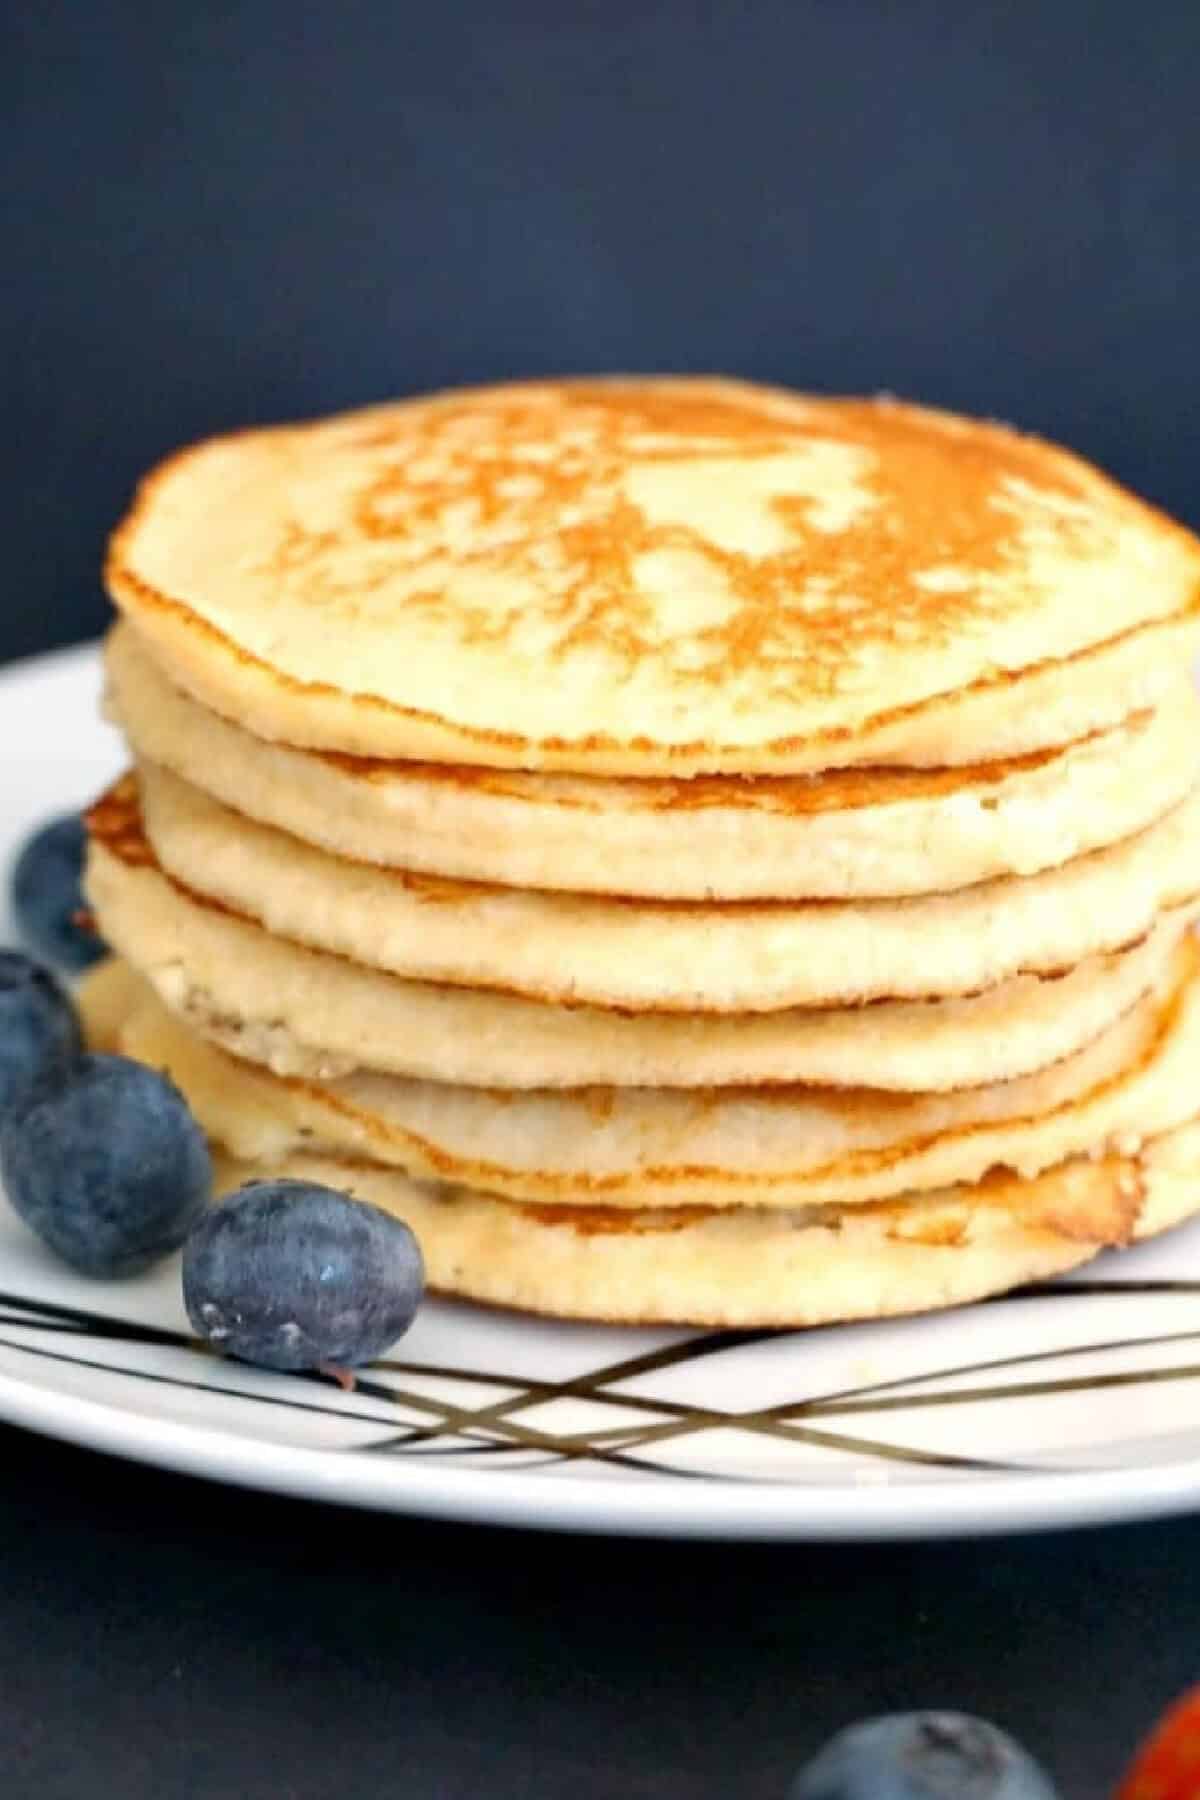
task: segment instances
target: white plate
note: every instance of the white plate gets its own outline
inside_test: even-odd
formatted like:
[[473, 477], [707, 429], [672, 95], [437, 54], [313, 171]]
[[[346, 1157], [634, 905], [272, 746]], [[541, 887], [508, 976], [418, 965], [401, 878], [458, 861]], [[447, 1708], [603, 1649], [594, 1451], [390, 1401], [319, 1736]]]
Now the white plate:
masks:
[[[1113, 1520], [1189, 1508], [1200, 1498], [1200, 1226], [1094, 1264], [1077, 1279], [924, 1320], [790, 1334], [712, 1334], [557, 1325], [460, 1305], [429, 1303], [398, 1351], [347, 1395], [321, 1380], [282, 1377], [214, 1359], [189, 1335], [175, 1262], [133, 1283], [92, 1284], [57, 1266], [0, 1200], [0, 1417], [65, 1439], [167, 1467], [282, 1492], [388, 1510], [541, 1527], [647, 1534], [839, 1539], [969, 1533]], [[120, 746], [96, 718], [97, 668], [93, 652], [69, 652], [0, 674], [0, 850], [6, 863], [28, 829], [51, 813], [85, 803], [121, 764]]]

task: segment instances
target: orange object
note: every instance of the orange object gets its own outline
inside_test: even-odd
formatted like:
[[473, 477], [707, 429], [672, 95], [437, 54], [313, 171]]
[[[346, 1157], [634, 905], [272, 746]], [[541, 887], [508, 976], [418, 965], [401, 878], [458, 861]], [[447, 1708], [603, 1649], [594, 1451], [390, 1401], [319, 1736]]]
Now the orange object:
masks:
[[1190, 1689], [1167, 1710], [1140, 1749], [1116, 1792], [1115, 1800], [1200, 1800], [1200, 1689], [1199, 1685]]

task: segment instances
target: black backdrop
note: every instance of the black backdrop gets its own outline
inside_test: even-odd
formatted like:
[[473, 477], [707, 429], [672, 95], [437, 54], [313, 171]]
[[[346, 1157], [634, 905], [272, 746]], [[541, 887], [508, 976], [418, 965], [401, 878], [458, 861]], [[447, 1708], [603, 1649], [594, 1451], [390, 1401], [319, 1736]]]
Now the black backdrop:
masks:
[[5, 406], [0, 475], [5, 584], [0, 654], [92, 633], [104, 618], [96, 572], [103, 536], [141, 467], [180, 439], [256, 418], [290, 416], [443, 383], [543, 370], [716, 367], [825, 388], [894, 390], [1006, 417], [1068, 439], [1180, 514], [1200, 518], [1200, 413], [1194, 369], [1200, 311], [1200, 4], [1195, 0], [723, 0], [388, 0], [255, 0], [184, 5], [11, 3], [0, 7], [0, 328]]

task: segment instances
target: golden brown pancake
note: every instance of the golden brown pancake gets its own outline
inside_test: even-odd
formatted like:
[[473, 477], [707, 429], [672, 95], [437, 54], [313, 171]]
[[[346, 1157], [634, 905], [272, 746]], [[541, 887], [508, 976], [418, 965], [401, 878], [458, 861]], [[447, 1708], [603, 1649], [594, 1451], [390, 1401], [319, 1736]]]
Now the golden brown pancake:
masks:
[[1033, 877], [1007, 878], [951, 893], [898, 900], [690, 905], [517, 890], [386, 870], [333, 857], [235, 813], [161, 769], [143, 765], [139, 777], [145, 831], [160, 864], [176, 881], [261, 923], [269, 932], [410, 979], [500, 990], [542, 1000], [644, 1011], [747, 1013], [883, 999], [930, 999], [973, 994], [1022, 973], [1059, 973], [1088, 956], [1124, 947], [1147, 934], [1162, 911], [1200, 896], [1200, 787], [1172, 812], [1137, 836]]
[[190, 699], [166, 678], [126, 624], [111, 634], [106, 657], [109, 709], [139, 758], [157, 763], [239, 811], [349, 860], [516, 887], [686, 900], [889, 897], [952, 890], [1001, 875], [1035, 873], [1131, 835], [1179, 803], [1200, 774], [1200, 702], [1184, 674], [1158, 707], [1061, 750], [955, 769], [852, 769], [789, 777], [700, 776], [685, 780], [629, 780], [371, 760], [297, 750], [254, 737]]
[[160, 868], [142, 830], [135, 791], [126, 783], [91, 812], [88, 893], [106, 940], [147, 978], [167, 1006], [205, 1037], [280, 1074], [331, 1080], [366, 1066], [393, 1074], [491, 1088], [617, 1086], [698, 1087], [798, 1082], [907, 1091], [954, 1090], [1022, 1076], [1075, 1053], [1122, 1017], [1158, 980], [1191, 914], [1186, 906], [1164, 916], [1146, 938], [1124, 951], [1092, 957], [1056, 978], [1018, 977], [967, 999], [741, 1015], [637, 1013], [533, 1001], [501, 993], [411, 981], [306, 948], [182, 887]]
[[[701, 1207], [624, 1211], [612, 1208], [521, 1204], [445, 1184], [422, 1182], [372, 1163], [302, 1153], [268, 1165], [239, 1163], [217, 1146], [217, 1192], [225, 1194], [248, 1180], [279, 1176], [325, 1183], [407, 1220], [421, 1244], [431, 1286], [442, 1293], [559, 1317], [635, 1323], [707, 1324], [718, 1327], [803, 1326], [905, 1314], [959, 1304], [1078, 1267], [1101, 1252], [1168, 1229], [1200, 1211], [1200, 1123], [1192, 1121], [1158, 1137], [1062, 1162], [1032, 1180], [996, 1171], [976, 1184], [847, 1210], [825, 1205], [773, 1212], [749, 1208], [715, 1211]], [[84, 979], [80, 1002], [90, 1043], [108, 1048], [120, 1040], [126, 971], [103, 964]]]
[[977, 761], [1060, 743], [1125, 716], [1138, 702], [1083, 657], [1124, 658], [1145, 631], [1195, 626], [1200, 593], [1200, 547], [1192, 536], [1066, 452], [1003, 428], [890, 401], [816, 399], [731, 381], [632, 379], [486, 388], [393, 404], [307, 425], [246, 432], [181, 451], [146, 480], [111, 545], [106, 576], [113, 596], [182, 687], [266, 739], [369, 756], [620, 774], [792, 773], [844, 763]]
[[1014, 431], [888, 400], [819, 399], [725, 380], [621, 377], [461, 391], [194, 445], [150, 475], [111, 542], [106, 578], [125, 619], [109, 649], [113, 709], [132, 740], [137, 770], [93, 810], [88, 890], [119, 959], [83, 984], [89, 1039], [173, 1072], [223, 1159], [224, 1180], [275, 1172], [332, 1181], [409, 1219], [443, 1291], [573, 1317], [743, 1325], [806, 1324], [945, 1306], [1059, 1271], [1200, 1211], [1194, 1066], [1200, 1041], [1200, 950], [1180, 934], [1200, 898], [1200, 753], [1186, 666], [1200, 639], [1200, 542], [1076, 457]]
[[1195, 1108], [1194, 1067], [1200, 1048], [1200, 953], [1190, 944], [1177, 952], [1166, 984], [1075, 1057], [1013, 1082], [933, 1097], [799, 1087], [689, 1091], [627, 1088], [500, 1092], [366, 1074], [325, 1083], [278, 1078], [257, 1065], [228, 1056], [180, 1025], [135, 974], [121, 1043], [128, 1055], [173, 1075], [211, 1136], [243, 1159], [269, 1162], [311, 1151], [396, 1166], [421, 1179], [441, 1179], [521, 1200], [624, 1207], [853, 1205], [978, 1179], [992, 1167], [1006, 1165], [1028, 1176], [1098, 1145], [1175, 1128]]
[[[802, 1209], [794, 1213], [685, 1211], [630, 1213], [521, 1205], [460, 1189], [438, 1190], [383, 1168], [315, 1157], [292, 1157], [269, 1172], [340, 1187], [407, 1220], [422, 1245], [430, 1286], [445, 1294], [557, 1317], [618, 1323], [700, 1325], [722, 1328], [813, 1326], [926, 1312], [967, 1302], [1076, 1269], [1106, 1249], [1119, 1248], [1176, 1226], [1200, 1212], [1200, 1124], [1194, 1123], [1142, 1145], [1137, 1155], [1074, 1159], [1030, 1181], [999, 1174], [974, 1187], [852, 1210]], [[217, 1154], [217, 1187], [223, 1194], [265, 1171]]]

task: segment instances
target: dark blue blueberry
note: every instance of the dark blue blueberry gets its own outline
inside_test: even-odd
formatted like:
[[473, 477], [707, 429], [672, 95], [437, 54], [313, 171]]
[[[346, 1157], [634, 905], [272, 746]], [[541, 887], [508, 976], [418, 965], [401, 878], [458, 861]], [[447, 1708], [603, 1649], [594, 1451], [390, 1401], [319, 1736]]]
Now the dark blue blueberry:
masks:
[[206, 1206], [211, 1189], [211, 1163], [206, 1141], [177, 1088], [157, 1071], [118, 1056], [86, 1055], [66, 1071], [45, 1077], [15, 1103], [0, 1128], [0, 1168], [13, 1208], [49, 1247], [80, 1272], [100, 1277], [133, 1275], [177, 1249]]
[[86, 850], [86, 830], [78, 813], [54, 819], [29, 838], [17, 859], [12, 878], [12, 904], [19, 931], [31, 949], [54, 964], [76, 973], [107, 953], [99, 937], [79, 922], [87, 910], [82, 891], [82, 876]]
[[409, 1328], [422, 1298], [424, 1275], [421, 1253], [410, 1228], [381, 1210], [320, 1185], [282, 1179], [249, 1183], [202, 1219], [185, 1245], [183, 1260], [184, 1299], [193, 1327], [216, 1348], [241, 1360], [280, 1370], [348, 1369], [374, 1361]]
[[788, 1800], [1058, 1800], [1057, 1790], [1029, 1755], [1007, 1735], [982, 1720], [955, 1713], [914, 1712], [885, 1716], [857, 1724], [836, 1735], [793, 1782]]
[[21, 952], [0, 949], [0, 1118], [35, 1080], [83, 1053], [80, 1029], [72, 1003], [50, 972]]

